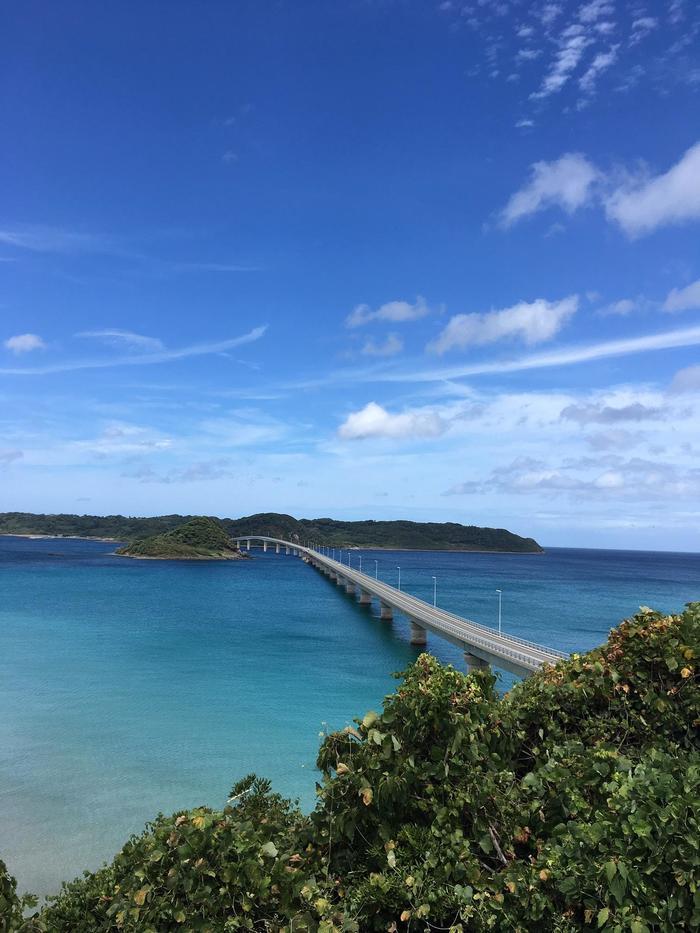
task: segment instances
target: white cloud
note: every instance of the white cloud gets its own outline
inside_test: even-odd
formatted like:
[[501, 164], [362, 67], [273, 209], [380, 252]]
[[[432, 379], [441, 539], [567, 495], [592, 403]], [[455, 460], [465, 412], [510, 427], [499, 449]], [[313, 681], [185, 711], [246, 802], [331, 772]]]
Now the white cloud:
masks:
[[639, 306], [637, 301], [630, 299], [620, 299], [619, 301], [613, 302], [600, 310], [600, 313], [604, 315], [616, 315], [625, 316], [637, 310]]
[[700, 365], [695, 365], [679, 370], [675, 375], [670, 387], [670, 391], [678, 393], [691, 392], [700, 392]]
[[542, 99], [560, 91], [569, 80], [573, 72], [578, 65], [587, 47], [594, 41], [583, 33], [564, 35], [549, 73], [545, 77], [539, 91], [534, 92], [529, 96], [533, 99]]
[[606, 52], [601, 52], [596, 55], [591, 64], [579, 81], [579, 88], [586, 94], [592, 94], [595, 89], [595, 85], [599, 76], [606, 70], [613, 65], [616, 60], [617, 56], [618, 45], [614, 45]]
[[8, 228], [0, 229], [0, 243], [34, 252], [65, 253], [71, 253], [101, 251], [108, 249], [109, 243], [104, 237], [76, 232], [42, 225], [34, 225], [15, 229]]
[[384, 357], [392, 356], [401, 352], [404, 346], [403, 341], [394, 333], [388, 335], [383, 342], [378, 342], [373, 339], [368, 339], [364, 344], [361, 351], [363, 355], [371, 356]]
[[535, 124], [533, 120], [528, 118], [524, 118], [515, 123], [515, 128], [532, 128]]
[[447, 425], [440, 415], [429, 409], [415, 409], [396, 414], [392, 414], [375, 402], [370, 402], [362, 409], [349, 415], [340, 427], [338, 432], [341, 438], [353, 440], [371, 438], [401, 438], [405, 439], [437, 437], [445, 432]]
[[668, 295], [663, 305], [663, 310], [669, 312], [676, 312], [696, 309], [700, 308], [700, 279], [683, 288], [674, 288]]
[[43, 349], [47, 346], [40, 336], [30, 333], [16, 335], [11, 337], [4, 341], [4, 346], [16, 355], [39, 349]]
[[605, 205], [608, 218], [618, 223], [627, 234], [634, 237], [649, 233], [662, 226], [681, 223], [700, 219], [700, 142], [687, 150], [680, 160], [665, 173], [615, 191], [607, 199]]
[[540, 19], [543, 25], [546, 26], [550, 25], [562, 12], [562, 6], [556, 3], [547, 3], [542, 8], [540, 12]]
[[590, 200], [595, 183], [599, 176], [598, 170], [580, 153], [567, 153], [557, 160], [550, 162], [541, 161], [533, 164], [530, 181], [510, 198], [500, 215], [500, 225], [508, 228], [521, 219], [551, 206], [559, 206], [568, 213], [572, 213]]
[[161, 350], [164, 346], [161, 340], [157, 338], [142, 335], [129, 331], [117, 329], [105, 329], [97, 331], [93, 331], [79, 332], [74, 336], [82, 338], [94, 338], [102, 341], [108, 344], [118, 346], [126, 346], [138, 350]]
[[614, 14], [614, 5], [606, 0], [590, 0], [590, 2], [584, 4], [580, 7], [578, 15], [579, 20], [584, 23], [592, 23], [606, 16]]
[[394, 301], [386, 303], [374, 310], [367, 304], [361, 304], [356, 306], [346, 319], [346, 327], [355, 328], [374, 321], [389, 321], [395, 323], [401, 323], [418, 319], [430, 314], [430, 310], [423, 297], [418, 296], [414, 304], [404, 301]]
[[[592, 344], [566, 347], [515, 358], [448, 366], [430, 370], [415, 370], [405, 371], [389, 370], [380, 374], [373, 372], [361, 374], [361, 381], [405, 382], [409, 383], [441, 381], [491, 373], [500, 374], [580, 364], [599, 360], [683, 347], [700, 346], [700, 326], [669, 331], [655, 334], [604, 341]], [[358, 381], [356, 373], [354, 381]]]
[[43, 367], [25, 368], [0, 368], [0, 374], [11, 375], [41, 375], [51, 373], [134, 365], [156, 364], [194, 357], [223, 353], [236, 347], [256, 341], [264, 335], [267, 329], [266, 325], [255, 328], [246, 334], [234, 338], [215, 342], [194, 344], [185, 347], [169, 349], [165, 348], [152, 352], [145, 352], [128, 355], [88, 360], [70, 360]]
[[658, 21], [655, 17], [645, 16], [634, 20], [632, 24], [632, 30], [630, 40], [630, 45], [635, 45], [641, 41], [658, 26]]
[[0, 465], [6, 466], [22, 458], [23, 456], [23, 451], [16, 449], [0, 449]]
[[520, 339], [529, 345], [543, 342], [555, 336], [564, 324], [578, 308], [578, 296], [571, 296], [556, 302], [550, 302], [544, 299], [537, 299], [532, 302], [521, 302], [511, 307], [486, 313], [461, 314], [453, 317], [441, 333], [428, 347], [431, 351], [441, 354], [449, 350], [484, 345], [503, 339]]

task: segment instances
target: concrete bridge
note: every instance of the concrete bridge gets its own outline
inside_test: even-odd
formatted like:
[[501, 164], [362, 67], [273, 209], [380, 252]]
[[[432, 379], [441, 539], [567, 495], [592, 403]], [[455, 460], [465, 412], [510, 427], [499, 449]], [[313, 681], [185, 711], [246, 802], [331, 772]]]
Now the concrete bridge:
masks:
[[297, 556], [327, 576], [347, 593], [359, 597], [359, 604], [368, 605], [375, 599], [379, 602], [380, 619], [391, 620], [396, 610], [409, 618], [412, 645], [425, 645], [428, 631], [445, 639], [463, 650], [468, 670], [492, 665], [524, 678], [546, 664], [556, 664], [559, 660], [569, 657], [566, 653], [512, 636], [501, 634], [487, 627], [443, 610], [334, 559], [314, 548], [267, 536], [251, 535], [234, 538], [242, 549], [250, 550], [252, 546], [262, 547], [264, 551], [274, 548], [276, 552]]

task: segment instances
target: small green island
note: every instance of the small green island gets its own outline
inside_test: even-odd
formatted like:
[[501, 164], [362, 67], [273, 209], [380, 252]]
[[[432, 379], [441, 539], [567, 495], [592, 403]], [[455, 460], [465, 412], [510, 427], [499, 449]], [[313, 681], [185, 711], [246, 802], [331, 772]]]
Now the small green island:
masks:
[[241, 552], [217, 519], [203, 516], [194, 518], [167, 532], [135, 540], [117, 550], [116, 554], [120, 556], [141, 559], [180, 560], [229, 560], [248, 559], [248, 555]]

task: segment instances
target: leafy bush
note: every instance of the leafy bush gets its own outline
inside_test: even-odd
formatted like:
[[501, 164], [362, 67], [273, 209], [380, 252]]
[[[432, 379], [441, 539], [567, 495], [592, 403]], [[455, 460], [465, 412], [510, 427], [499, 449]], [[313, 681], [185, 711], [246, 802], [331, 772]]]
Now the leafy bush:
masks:
[[465, 675], [422, 654], [382, 709], [323, 740], [318, 762], [322, 774], [317, 808], [306, 817], [252, 776], [233, 789], [234, 800], [221, 812], [201, 809], [157, 820], [141, 836], [131, 839], [111, 865], [70, 884], [32, 922], [34, 930], [68, 933], [93, 931], [248, 930], [330, 933], [337, 931], [532, 931], [559, 933], [591, 929], [635, 933], [700, 929], [700, 685], [696, 668], [700, 644], [700, 603], [668, 617], [645, 609], [613, 631], [603, 647], [539, 672], [499, 700], [489, 672]]

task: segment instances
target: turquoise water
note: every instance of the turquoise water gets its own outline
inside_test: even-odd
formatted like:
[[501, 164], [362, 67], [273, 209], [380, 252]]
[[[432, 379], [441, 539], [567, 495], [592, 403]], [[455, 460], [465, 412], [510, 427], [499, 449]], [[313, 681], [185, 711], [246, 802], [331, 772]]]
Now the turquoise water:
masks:
[[[97, 542], [0, 538], [0, 852], [24, 888], [43, 894], [57, 889], [61, 881], [104, 862], [154, 814], [202, 804], [222, 806], [234, 781], [251, 770], [271, 778], [275, 788], [313, 807], [318, 732], [344, 725], [379, 703], [395, 684], [390, 672], [406, 667], [418, 652], [409, 645], [406, 620], [384, 623], [299, 559], [255, 551], [256, 560], [228, 563], [131, 561], [111, 556], [114, 545]], [[503, 590], [503, 630], [569, 651], [599, 644], [611, 626], [643, 604], [673, 611], [700, 595], [700, 555], [553, 549], [542, 556], [362, 551], [364, 566], [395, 585], [400, 564], [402, 589], [432, 601], [432, 575], [437, 575], [439, 605], [490, 626], [497, 623], [496, 587]], [[443, 660], [463, 665], [458, 650], [432, 638], [428, 647]]]

